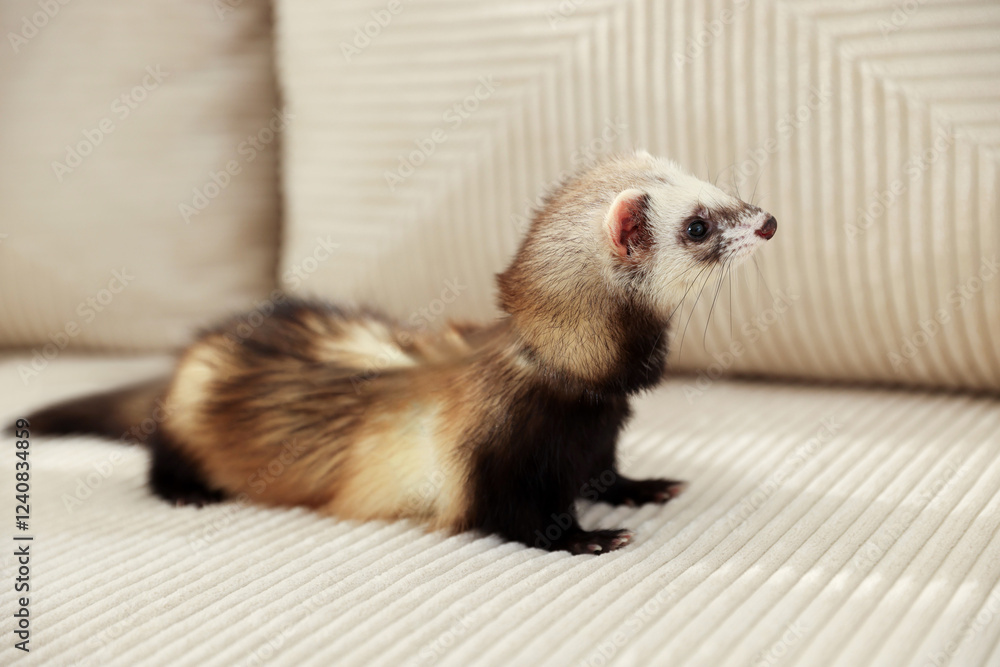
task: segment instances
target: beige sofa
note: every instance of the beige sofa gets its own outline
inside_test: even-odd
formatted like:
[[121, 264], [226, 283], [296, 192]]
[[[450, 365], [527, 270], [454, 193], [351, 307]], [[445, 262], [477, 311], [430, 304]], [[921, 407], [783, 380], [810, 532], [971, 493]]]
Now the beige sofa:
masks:
[[[0, 495], [9, 538], [30, 534], [30, 654], [17, 650], [10, 615], [20, 604], [8, 587], [2, 661], [60, 665], [432, 665], [987, 665], [1000, 663], [1000, 226], [997, 198], [1000, 116], [1000, 10], [994, 2], [888, 1], [565, 2], [241, 0], [50, 3], [17, 0], [0, 8], [8, 52], [0, 61], [0, 418], [7, 422], [46, 402], [168, 372], [172, 355], [197, 328], [228, 312], [253, 308], [275, 291], [376, 304], [405, 321], [435, 325], [449, 318], [494, 317], [493, 274], [505, 264], [544, 190], [588, 157], [642, 146], [763, 204], [780, 220], [778, 234], [754, 263], [718, 281], [678, 316], [669, 382], [640, 400], [620, 453], [624, 472], [687, 479], [690, 491], [664, 507], [581, 506], [584, 526], [632, 527], [637, 543], [606, 557], [570, 557], [471, 533], [447, 538], [406, 522], [356, 524], [295, 511], [226, 503], [201, 509], [168, 507], [145, 489], [146, 452], [95, 438], [31, 439], [30, 530], [14, 528], [14, 446], [5, 444], [8, 491]], [[5, 588], [20, 576], [13, 548], [0, 557]]]

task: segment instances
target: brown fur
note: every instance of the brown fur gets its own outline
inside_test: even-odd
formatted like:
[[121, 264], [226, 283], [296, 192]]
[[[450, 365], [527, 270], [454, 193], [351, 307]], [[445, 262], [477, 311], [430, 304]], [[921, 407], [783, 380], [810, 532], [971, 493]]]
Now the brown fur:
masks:
[[[174, 444], [201, 467], [210, 486], [234, 494], [245, 493], [256, 501], [284, 505], [307, 505], [347, 518], [435, 517], [431, 523], [452, 525], [460, 521], [463, 505], [459, 482], [465, 474], [458, 444], [469, 414], [462, 408], [470, 391], [467, 365], [460, 362], [473, 351], [463, 334], [470, 336], [481, 332], [468, 326], [433, 335], [408, 331], [371, 315], [331, 310], [295, 303], [275, 316], [238, 345], [227, 345], [226, 329], [206, 335], [185, 352], [166, 397], [171, 414], [165, 426]], [[384, 356], [359, 354], [362, 344]]]
[[[616, 502], [664, 502], [681, 488], [671, 480], [630, 481], [616, 474], [614, 456], [616, 437], [630, 414], [627, 397], [655, 385], [663, 375], [670, 317], [692, 270], [726, 261], [726, 234], [747, 249], [750, 230], [767, 215], [698, 181], [670, 163], [639, 153], [602, 161], [567, 181], [545, 201], [509, 268], [498, 276], [499, 304], [506, 316], [489, 326], [453, 323], [438, 333], [408, 329], [372, 311], [285, 300], [254, 327], [238, 318], [204, 334], [185, 351], [165, 392], [166, 415], [155, 442], [151, 483], [164, 497], [199, 502], [228, 494], [272, 505], [302, 505], [348, 519], [415, 518], [434, 528], [456, 531], [479, 527], [527, 542], [542, 534], [549, 513], [568, 512], [588, 474], [615, 472], [615, 484], [594, 497]], [[571, 526], [545, 546], [584, 553], [617, 548], [631, 539], [622, 531], [584, 532], [573, 519]], [[709, 220], [718, 232], [704, 242], [684, 236], [690, 219]]]

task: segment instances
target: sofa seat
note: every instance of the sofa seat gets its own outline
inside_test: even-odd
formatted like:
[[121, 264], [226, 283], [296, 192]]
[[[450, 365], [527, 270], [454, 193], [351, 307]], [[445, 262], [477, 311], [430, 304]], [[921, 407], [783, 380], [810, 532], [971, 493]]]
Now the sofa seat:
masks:
[[[632, 527], [637, 541], [620, 552], [594, 557], [545, 552], [488, 536], [427, 534], [412, 522], [356, 523], [319, 516], [304, 510], [221, 504], [204, 508], [172, 507], [153, 497], [144, 484], [147, 455], [142, 449], [86, 437], [31, 440], [31, 658], [52, 665], [420, 665], [516, 664], [521, 665], [996, 665], [1000, 663], [1000, 414], [996, 400], [971, 396], [679, 377], [639, 400], [620, 453], [625, 474], [687, 479], [688, 492], [666, 506], [620, 507], [586, 504], [581, 519], [585, 527]], [[148, 377], [170, 367], [166, 357], [60, 357], [23, 383], [18, 370], [31, 358], [17, 355], [0, 360], [0, 416], [6, 422], [52, 400]], [[6, 444], [2, 516], [14, 521], [12, 444]], [[1, 558], [6, 587], [17, 569], [9, 547]], [[8, 635], [0, 649], [0, 664], [21, 656]]]

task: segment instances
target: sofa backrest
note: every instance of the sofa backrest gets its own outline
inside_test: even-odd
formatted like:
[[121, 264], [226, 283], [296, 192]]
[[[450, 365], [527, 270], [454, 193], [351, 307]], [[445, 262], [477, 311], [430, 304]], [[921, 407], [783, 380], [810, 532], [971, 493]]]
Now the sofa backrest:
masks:
[[[722, 373], [1000, 390], [1000, 213], [997, 206], [1000, 60], [1000, 15], [995, 4], [928, 0], [911, 6], [888, 0], [857, 4], [729, 0], [718, 3], [597, 0], [535, 3], [277, 0], [277, 67], [285, 102], [279, 104], [272, 71], [271, 7], [263, 0], [141, 0], [131, 3], [11, 0], [0, 7], [0, 21], [9, 51], [0, 65], [0, 346], [24, 346], [48, 356], [67, 348], [130, 350], [176, 348], [200, 325], [266, 298], [276, 283], [292, 293], [371, 303], [412, 324], [434, 326], [448, 317], [495, 317], [494, 276], [508, 262], [542, 195], [581, 163], [605, 153], [641, 147], [676, 159], [689, 169], [767, 207], [779, 220], [778, 234], [753, 263], [709, 284], [694, 308], [678, 313], [670, 364], [699, 374], [691, 384], [692, 402]], [[278, 257], [280, 197], [283, 202], [283, 247]]]
[[279, 59], [286, 100], [299, 119], [290, 129], [284, 166], [287, 213], [281, 279], [294, 292], [376, 302], [408, 321], [496, 314], [493, 275], [504, 268], [543, 192], [587, 157], [638, 147], [676, 159], [697, 174], [763, 204], [779, 221], [778, 233], [752, 264], [706, 289], [694, 311], [677, 316], [672, 365], [701, 373], [692, 391], [727, 373], [1000, 390], [1000, 216], [997, 208], [1000, 56], [1000, 12], [989, 2], [958, 4], [937, 0], [905, 5], [896, 2], [824, 3], [603, 0], [503, 4], [487, 0], [435, 3], [364, 1], [329, 3], [279, 0]]

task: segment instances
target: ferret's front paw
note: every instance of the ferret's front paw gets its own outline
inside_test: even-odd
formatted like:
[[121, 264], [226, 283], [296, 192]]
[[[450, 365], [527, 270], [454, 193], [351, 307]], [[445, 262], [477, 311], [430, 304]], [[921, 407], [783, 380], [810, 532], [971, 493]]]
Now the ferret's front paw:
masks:
[[571, 536], [562, 547], [574, 554], [593, 554], [597, 555], [622, 548], [631, 542], [633, 538], [633, 532], [622, 529], [610, 530], [582, 531]]
[[688, 487], [685, 482], [675, 480], [659, 479], [633, 480], [625, 478], [620, 478], [602, 499], [613, 504], [624, 504], [630, 506], [635, 506], [650, 503], [663, 504], [681, 494]]

